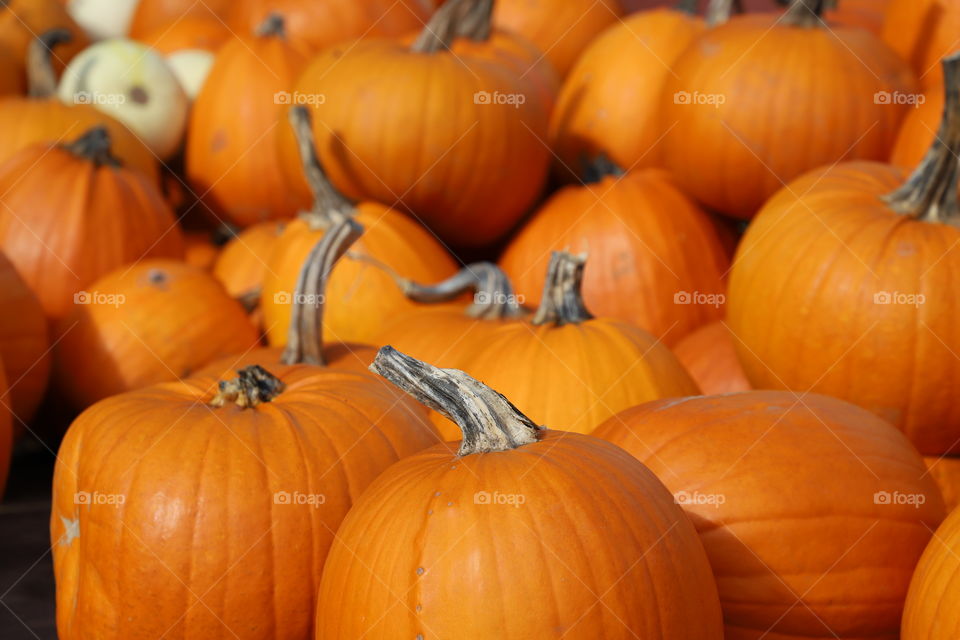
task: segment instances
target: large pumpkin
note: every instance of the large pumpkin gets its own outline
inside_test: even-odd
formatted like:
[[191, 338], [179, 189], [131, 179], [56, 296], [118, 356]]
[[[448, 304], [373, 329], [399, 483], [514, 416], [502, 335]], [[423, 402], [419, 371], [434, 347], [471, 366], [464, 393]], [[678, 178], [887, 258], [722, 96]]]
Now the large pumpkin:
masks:
[[186, 149], [186, 171], [188, 179], [214, 210], [221, 212], [233, 223], [246, 226], [269, 219], [290, 217], [307, 204], [288, 188], [279, 159], [279, 127], [285, 126], [282, 117], [289, 106], [292, 86], [307, 60], [286, 41], [283, 18], [273, 14], [254, 35], [235, 38], [222, 47], [193, 107]]
[[664, 165], [675, 174], [684, 190], [711, 208], [739, 218], [751, 218], [767, 198], [791, 180], [809, 170], [846, 159], [885, 160], [907, 105], [902, 102], [914, 91], [915, 81], [908, 65], [876, 37], [861, 29], [834, 25], [827, 28], [817, 13], [825, 3], [818, 0], [793, 0], [785, 15], [755, 14], [733, 17], [729, 22], [702, 33], [672, 65], [661, 99], [661, 130], [666, 132], [662, 143]]
[[61, 322], [63, 334], [55, 349], [57, 384], [74, 406], [84, 408], [103, 398], [156, 383], [185, 378], [214, 359], [248, 350], [258, 344], [258, 335], [241, 305], [229, 297], [218, 282], [204, 270], [173, 260], [151, 259], [118, 269], [92, 283], [90, 292], [83, 293], [72, 313]]
[[621, 412], [594, 432], [631, 453], [658, 475], [684, 508], [699, 531], [718, 584], [728, 640], [836, 638], [895, 638], [910, 576], [932, 532], [945, 515], [942, 499], [917, 452], [902, 434], [886, 422], [850, 404], [824, 396], [760, 391], [709, 397], [662, 400]]
[[950, 516], [935, 532], [916, 569], [908, 594], [899, 636], [900, 640], [954, 640], [960, 633], [960, 590], [956, 589], [960, 573], [960, 509], [955, 509]]
[[464, 438], [457, 452], [444, 443], [397, 463], [382, 474], [358, 500], [338, 531], [324, 570], [318, 600], [316, 640], [426, 638], [485, 640], [492, 638], [530, 638], [684, 640], [719, 640], [723, 633], [715, 586], [695, 531], [661, 483], [645, 467], [619, 449], [589, 436], [558, 432], [539, 427], [501, 395], [459, 371], [438, 369], [384, 346], [374, 364], [374, 370], [460, 425]]
[[706, 323], [722, 317], [725, 285], [723, 279], [730, 262], [711, 219], [697, 205], [684, 195], [664, 171], [650, 169], [629, 173], [624, 176], [610, 175], [585, 186], [568, 186], [552, 196], [525, 225], [508, 246], [500, 262], [520, 293], [532, 304], [538, 303], [542, 275], [549, 260], [549, 250], [567, 249], [591, 254], [584, 278], [584, 295], [587, 306], [596, 314], [632, 323], [672, 343]]
[[11, 408], [17, 419], [14, 425], [18, 431], [22, 430], [21, 422], [28, 423], [33, 416], [45, 392], [51, 368], [51, 360], [49, 352], [50, 340], [46, 318], [39, 300], [4, 253], [0, 251], [0, 359], [3, 363], [7, 385], [5, 392], [4, 403]]
[[504, 324], [469, 352], [463, 352], [459, 366], [472, 376], [490, 383], [513, 400], [519, 409], [541, 424], [559, 425], [580, 433], [590, 433], [599, 423], [623, 409], [658, 398], [697, 394], [699, 389], [670, 350], [652, 335], [633, 325], [607, 318], [594, 318], [584, 305], [581, 290], [585, 257], [556, 251], [549, 266], [539, 308], [530, 322]]
[[222, 22], [230, 7], [234, 4], [235, 0], [204, 0], [200, 2], [193, 0], [139, 0], [129, 30], [130, 37], [141, 39], [151, 32], [163, 27], [170, 27], [180, 21], [197, 18]]
[[38, 144], [22, 150], [0, 166], [0, 188], [4, 204], [0, 212], [0, 246], [39, 299], [47, 316], [55, 320], [66, 315], [76, 302], [75, 296], [100, 277], [113, 269], [145, 257], [180, 257], [183, 252], [183, 238], [171, 211], [154, 185], [139, 172], [123, 167], [111, 152], [111, 141], [105, 128], [97, 126], [67, 145]]
[[941, 59], [957, 51], [960, 47], [957, 36], [960, 31], [960, 3], [955, 0], [890, 0], [886, 13], [882, 34], [885, 41], [911, 65], [923, 86], [942, 86], [943, 80], [940, 63]]
[[[445, 279], [456, 271], [452, 258], [433, 236], [410, 218], [386, 206], [372, 202], [350, 203], [330, 184], [314, 153], [309, 112], [305, 106], [291, 108], [290, 115], [296, 131], [305, 173], [314, 193], [314, 207], [287, 224], [282, 234], [276, 241], [264, 277], [261, 302], [269, 344], [282, 347], [286, 342], [290, 324], [292, 295], [306, 258], [323, 234], [345, 216], [355, 218], [367, 231], [350, 253], [368, 260], [348, 259], [339, 262], [331, 275], [326, 296], [331, 303], [325, 316], [325, 329], [334, 341], [367, 343], [372, 341], [389, 321], [414, 307], [382, 266], [416, 282], [434, 282]], [[368, 264], [370, 258], [381, 266]]]
[[797, 180], [770, 200], [747, 231], [734, 262], [729, 291], [728, 324], [738, 337], [736, 349], [753, 386], [819, 392], [845, 399], [872, 411], [903, 429], [922, 453], [935, 456], [960, 451], [960, 408], [952, 381], [960, 378], [960, 336], [954, 324], [955, 283], [960, 281], [960, 256], [949, 248], [960, 241], [957, 204], [957, 154], [960, 148], [960, 56], [949, 59], [947, 115], [934, 147], [912, 177], [899, 168], [877, 163], [848, 163], [815, 171]]
[[13, 56], [12, 62], [13, 68], [23, 73], [28, 63], [28, 52], [35, 38], [51, 30], [65, 30], [69, 35], [53, 56], [53, 65], [58, 71], [63, 69], [68, 62], [89, 43], [83, 31], [69, 15], [62, 3], [58, 0], [6, 0], [0, 4], [0, 47], [8, 50]]
[[704, 326], [685, 337], [673, 349], [674, 353], [706, 396], [750, 390], [751, 386], [737, 355], [734, 339], [729, 328], [724, 321], [720, 320]]
[[[298, 82], [294, 97], [313, 101], [315, 133], [319, 158], [335, 186], [350, 198], [375, 201], [409, 210], [447, 242], [462, 246], [485, 246], [503, 236], [531, 206], [541, 191], [547, 173], [546, 116], [536, 85], [526, 82], [517, 71], [517, 61], [492, 60], [491, 44], [456, 38], [459, 0], [443, 5], [412, 46], [402, 39], [364, 41], [318, 57]], [[296, 156], [288, 149], [288, 161]]]
[[58, 453], [51, 520], [51, 533], [57, 592], [57, 626], [60, 640], [122, 640], [160, 637], [261, 640], [302, 640], [312, 637], [313, 615], [322, 567], [340, 521], [365, 487], [388, 465], [437, 441], [420, 408], [398, 397], [370, 375], [298, 365], [267, 370], [257, 367], [243, 369], [238, 379], [218, 384], [213, 378], [163, 384], [109, 398], [85, 411], [71, 426]]

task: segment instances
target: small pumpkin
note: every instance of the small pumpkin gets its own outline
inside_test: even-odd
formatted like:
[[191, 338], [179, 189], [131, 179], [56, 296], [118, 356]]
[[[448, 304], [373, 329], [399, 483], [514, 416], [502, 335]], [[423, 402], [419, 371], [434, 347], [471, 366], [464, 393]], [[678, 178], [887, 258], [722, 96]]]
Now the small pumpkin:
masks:
[[649, 168], [624, 174], [609, 166], [597, 181], [581, 186], [567, 186], [556, 193], [536, 212], [505, 249], [500, 264], [522, 296], [533, 304], [537, 303], [542, 274], [549, 260], [549, 251], [567, 248], [592, 254], [584, 276], [584, 296], [587, 306], [600, 316], [614, 318], [636, 325], [672, 344], [695, 329], [722, 316], [725, 290], [724, 276], [729, 267], [729, 258], [712, 221], [695, 203], [683, 194], [664, 171]]
[[752, 388], [748, 379], [738, 358], [733, 336], [725, 322], [721, 320], [706, 325], [686, 336], [673, 348], [673, 352], [686, 369], [705, 395], [716, 395], [734, 392], [747, 391]]
[[246, 640], [302, 640], [313, 636], [316, 596], [327, 552], [350, 505], [374, 478], [392, 463], [437, 442], [420, 406], [398, 397], [370, 375], [298, 365], [267, 370], [257, 366], [241, 370], [237, 378], [219, 383], [213, 378], [167, 383], [107, 398], [84, 412], [71, 426], [58, 453], [51, 519], [51, 535], [57, 592], [57, 630], [61, 640], [96, 638], [222, 638], [232, 628]]
[[154, 185], [139, 172], [124, 167], [111, 151], [111, 140], [106, 127], [94, 127], [69, 144], [37, 144], [21, 151], [0, 166], [0, 187], [4, 205], [0, 210], [0, 246], [39, 299], [48, 318], [56, 320], [67, 314], [77, 301], [75, 296], [109, 271], [145, 257], [181, 257], [184, 251], [182, 234], [176, 224], [173, 214]]
[[927, 456], [924, 460], [930, 475], [940, 489], [948, 513], [954, 511], [960, 504], [960, 457], [939, 456], [935, 457]]
[[924, 455], [960, 454], [960, 405], [950, 381], [960, 378], [960, 336], [953, 325], [954, 287], [960, 276], [960, 255], [948, 249], [960, 240], [960, 212], [957, 205], [957, 154], [960, 150], [960, 54], [945, 61], [947, 92], [945, 115], [937, 141], [912, 176], [897, 167], [876, 163], [846, 163], [815, 171], [795, 181], [769, 201], [745, 234], [734, 262], [729, 288], [728, 323], [737, 338], [738, 354], [750, 381], [756, 388], [782, 388], [825, 393], [858, 404], [902, 428]]
[[55, 371], [58, 387], [75, 407], [84, 408], [106, 397], [160, 382], [185, 378], [213, 360], [252, 348], [258, 343], [258, 335], [241, 305], [228, 296], [219, 283], [206, 271], [182, 262], [165, 259], [148, 259], [113, 271], [91, 284], [89, 292], [84, 292], [71, 314], [62, 321], [62, 336], [55, 348]]
[[946, 515], [942, 500], [917, 451], [892, 425], [853, 405], [823, 395], [771, 391], [754, 392], [656, 401], [624, 411], [597, 428], [594, 435], [621, 447], [645, 464], [664, 482], [696, 526], [713, 568], [724, 613], [727, 638], [896, 638], [910, 576], [934, 529]]
[[530, 322], [504, 324], [473, 350], [463, 353], [460, 367], [472, 376], [488, 382], [509, 397], [518, 407], [540, 424], [562, 425], [579, 433], [590, 433], [599, 423], [623, 409], [658, 398], [698, 394], [699, 389], [670, 350], [650, 334], [635, 326], [608, 318], [595, 318], [585, 307], [581, 291], [585, 258], [564, 252], [554, 252], [547, 274], [539, 308]]
[[279, 127], [283, 126], [281, 117], [290, 104], [290, 89], [307, 61], [286, 39], [284, 17], [273, 13], [254, 35], [235, 38], [221, 48], [193, 106], [186, 150], [186, 175], [194, 187], [214, 210], [222, 213], [229, 221], [242, 227], [270, 219], [291, 217], [307, 202], [290, 190], [279, 160]]
[[69, 35], [61, 40], [62, 44], [51, 58], [55, 71], [61, 71], [72, 58], [89, 44], [83, 31], [70, 16], [60, 0], [6, 0], [0, 4], [0, 48], [6, 49], [14, 56], [12, 68], [24, 73], [28, 65], [29, 50], [33, 41], [40, 35], [52, 30], [64, 31]]
[[737, 218], [752, 218], [767, 199], [788, 182], [808, 171], [843, 160], [884, 160], [888, 155], [907, 106], [899, 98], [915, 91], [915, 78], [907, 65], [877, 37], [861, 29], [834, 25], [827, 28], [820, 16], [825, 0], [792, 0], [785, 14], [751, 14], [737, 16], [697, 37], [672, 65], [661, 98], [661, 130], [666, 131], [662, 144], [664, 166], [675, 175], [683, 189], [706, 206]]
[[[371, 368], [411, 395], [460, 424], [464, 438], [457, 452], [444, 443], [407, 458], [387, 469], [357, 501], [338, 531], [323, 572], [317, 606], [316, 640], [436, 637], [476, 640], [501, 637], [590, 639], [717, 640], [723, 637], [715, 584], [693, 527], [655, 476], [623, 451], [595, 438], [540, 428], [504, 397], [460, 371], [438, 369], [384, 346]], [[551, 596], [542, 595], [548, 575]]]
[[129, 36], [136, 39], [142, 39], [150, 33], [166, 25], [170, 27], [182, 20], [186, 21], [196, 18], [215, 21], [222, 24], [222, 20], [235, 0], [205, 0], [201, 3], [194, 0], [139, 0], [129, 28]]
[[916, 568], [906, 601], [899, 638], [903, 640], [953, 640], [960, 631], [960, 594], [956, 587], [960, 565], [960, 509], [955, 509], [947, 519], [934, 533]]
[[909, 63], [924, 87], [940, 87], [943, 83], [940, 60], [960, 50], [960, 45], [957, 41], [957, 34], [960, 29], [960, 4], [954, 0], [889, 0], [882, 31], [882, 36], [888, 45]]
[[281, 221], [267, 221], [250, 226], [234, 235], [221, 249], [213, 266], [213, 273], [221, 282], [232, 297], [242, 300], [255, 300], [258, 305], [268, 267], [268, 261], [272, 255], [275, 244], [284, 231], [286, 223]]
[[193, 231], [184, 233], [185, 245], [184, 259], [187, 263], [207, 271], [211, 271], [218, 257], [219, 250], [209, 232], [205, 231]]

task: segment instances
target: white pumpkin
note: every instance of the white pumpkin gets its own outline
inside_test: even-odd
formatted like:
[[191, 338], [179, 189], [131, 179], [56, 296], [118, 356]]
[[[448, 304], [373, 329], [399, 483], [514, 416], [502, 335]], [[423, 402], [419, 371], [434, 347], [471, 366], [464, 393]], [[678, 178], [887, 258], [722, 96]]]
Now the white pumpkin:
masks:
[[102, 41], [89, 47], [73, 58], [62, 75], [58, 91], [61, 101], [68, 103], [88, 103], [121, 121], [130, 129], [155, 153], [162, 159], [167, 159], [177, 151], [184, 135], [189, 105], [187, 96], [175, 74], [163, 56], [154, 50], [140, 43], [121, 38]]
[[215, 54], [209, 51], [200, 49], [184, 49], [170, 54], [166, 56], [167, 61], [176, 76], [191, 102], [195, 100], [207, 77], [215, 59]]
[[96, 41], [111, 38], [125, 37], [128, 33], [133, 15], [140, 0], [70, 0], [67, 6], [67, 11], [86, 33], [90, 39]]

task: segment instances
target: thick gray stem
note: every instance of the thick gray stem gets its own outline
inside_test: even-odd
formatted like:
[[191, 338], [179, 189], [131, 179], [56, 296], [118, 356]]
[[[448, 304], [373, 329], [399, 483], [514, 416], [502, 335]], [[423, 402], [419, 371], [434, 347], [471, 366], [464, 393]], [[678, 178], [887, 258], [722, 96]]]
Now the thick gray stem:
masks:
[[575, 255], [565, 251], [552, 252], [540, 305], [532, 321], [533, 325], [553, 324], [559, 326], [584, 322], [595, 317], [586, 309], [582, 295], [582, 283], [586, 254]]
[[336, 189], [323, 169], [316, 153], [311, 114], [306, 106], [298, 105], [290, 108], [288, 116], [296, 138], [304, 174], [314, 199], [311, 211], [300, 213], [313, 229], [327, 229], [342, 219], [354, 215], [354, 205]]
[[28, 96], [36, 98], [47, 98], [52, 96], [56, 93], [57, 85], [57, 78], [52, 63], [51, 58], [54, 48], [61, 44], [69, 43], [73, 37], [69, 30], [62, 28], [55, 28], [47, 31], [32, 40], [29, 45], [27, 53], [26, 66], [28, 86]]

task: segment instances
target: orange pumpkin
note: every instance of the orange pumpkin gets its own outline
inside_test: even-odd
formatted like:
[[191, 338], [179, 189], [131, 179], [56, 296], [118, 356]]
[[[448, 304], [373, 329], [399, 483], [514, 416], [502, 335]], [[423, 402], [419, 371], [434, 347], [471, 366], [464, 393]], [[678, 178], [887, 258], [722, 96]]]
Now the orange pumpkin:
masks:
[[355, 218], [367, 231], [350, 253], [367, 260], [346, 259], [339, 262], [332, 273], [326, 295], [327, 302], [332, 302], [324, 318], [326, 332], [334, 341], [370, 343], [390, 320], [415, 307], [384, 270], [368, 263], [372, 260], [405, 277], [418, 282], [435, 282], [446, 278], [456, 272], [452, 258], [434, 237], [414, 221], [393, 209], [373, 202], [361, 202], [354, 206], [332, 187], [314, 153], [309, 111], [301, 105], [290, 110], [291, 119], [297, 132], [304, 169], [314, 192], [314, 208], [287, 224], [275, 245], [267, 265], [261, 301], [268, 340], [273, 347], [286, 344], [290, 323], [292, 294], [306, 258], [326, 230], [345, 216]]
[[713, 395], [750, 390], [751, 386], [737, 356], [734, 339], [727, 325], [721, 320], [704, 326], [690, 334], [678, 343], [673, 350], [676, 356], [685, 367], [705, 395]]
[[684, 640], [718, 640], [724, 636], [715, 585], [696, 532], [658, 479], [643, 466], [619, 449], [592, 437], [540, 428], [501, 395], [459, 371], [438, 369], [384, 346], [373, 369], [422, 402], [457, 421], [464, 433], [459, 452], [444, 443], [401, 461], [384, 472], [355, 504], [339, 529], [323, 573], [318, 600], [316, 640], [359, 638], [374, 640], [425, 637], [477, 640], [493, 638], [530, 638]]
[[954, 0], [889, 0], [882, 33], [885, 42], [911, 65], [922, 85], [926, 87], [940, 87], [943, 83], [940, 63], [941, 59], [960, 50], [957, 35], [960, 30], [960, 4]]
[[56, 29], [44, 33], [32, 43], [29, 54], [28, 77], [29, 97], [0, 97], [0, 163], [4, 162], [25, 147], [39, 143], [60, 142], [74, 138], [93, 126], [104, 126], [109, 131], [114, 154], [128, 166], [138, 169], [154, 183], [159, 184], [159, 173], [156, 156], [120, 122], [89, 104], [65, 104], [56, 97], [57, 78], [50, 61], [52, 51], [59, 52], [62, 45], [72, 37], [68, 31]]
[[2, 360], [0, 360], [0, 499], [4, 494], [11, 460], [13, 444], [13, 434], [14, 432], [11, 405], [8, 393], [8, 388]]
[[5, 388], [3, 401], [12, 411], [16, 419], [14, 426], [16, 432], [22, 432], [22, 424], [31, 420], [45, 392], [50, 372], [51, 360], [49, 352], [50, 342], [47, 322], [39, 300], [4, 254], [0, 251], [0, 359], [3, 363], [7, 384]]
[[914, 91], [915, 81], [909, 67], [879, 39], [862, 29], [836, 25], [826, 28], [817, 13], [824, 3], [814, 0], [793, 0], [786, 14], [754, 14], [732, 17], [729, 22], [702, 33], [672, 65], [661, 99], [661, 130], [666, 132], [662, 144], [664, 165], [675, 174], [682, 188], [702, 203], [727, 215], [750, 219], [762, 204], [787, 182], [809, 170], [843, 160], [881, 160], [887, 157], [906, 107], [900, 100]]
[[555, 251], [549, 266], [539, 309], [530, 322], [504, 324], [471, 351], [463, 353], [459, 368], [499, 389], [539, 424], [562, 425], [572, 431], [589, 434], [599, 423], [623, 409], [658, 398], [697, 394], [699, 390], [684, 368], [668, 348], [644, 330], [616, 320], [593, 317], [584, 305], [581, 290], [585, 257]]
[[111, 270], [145, 257], [178, 257], [183, 255], [183, 238], [171, 211], [154, 185], [139, 172], [123, 167], [111, 152], [111, 140], [105, 127], [95, 127], [68, 145], [37, 144], [22, 150], [0, 166], [0, 188], [4, 204], [0, 211], [0, 246], [39, 299], [48, 318], [59, 319], [68, 313], [86, 287]]
[[267, 264], [277, 240], [284, 232], [285, 222], [269, 221], [250, 226], [233, 236], [220, 251], [213, 267], [213, 273], [232, 297], [243, 300], [255, 298], [258, 304], [264, 281], [268, 268]]
[[185, 243], [185, 250], [184, 259], [187, 263], [207, 271], [212, 270], [213, 266], [217, 259], [219, 253], [219, 249], [214, 243], [209, 232], [201, 231], [188, 232], [184, 235]]
[[623, 11], [619, 0], [566, 0], [560, 3], [549, 0], [496, 0], [494, 11], [494, 24], [498, 28], [513, 32], [531, 41], [542, 51], [562, 78], [566, 75], [580, 54], [603, 30], [617, 22]]
[[283, 18], [274, 14], [254, 35], [234, 38], [220, 49], [192, 109], [186, 147], [186, 176], [210, 207], [241, 227], [270, 219], [290, 217], [305, 203], [289, 189], [280, 164], [278, 138], [286, 103], [284, 99], [307, 60], [286, 41]]
[[62, 323], [63, 334], [55, 349], [55, 371], [59, 387], [74, 406], [84, 408], [103, 398], [156, 383], [184, 378], [215, 359], [250, 349], [258, 343], [258, 336], [241, 305], [229, 297], [218, 282], [206, 271], [182, 262], [162, 259], [149, 259], [116, 270], [97, 280]]
[[956, 588], [960, 567], [960, 509], [956, 509], [936, 531], [921, 558], [911, 582], [899, 635], [900, 640], [954, 640], [960, 633], [960, 593]]
[[960, 457], [925, 457], [924, 460], [930, 475], [940, 489], [948, 512], [952, 512], [960, 503]]
[[754, 387], [814, 391], [845, 399], [870, 410], [903, 429], [924, 455], [960, 453], [960, 408], [951, 381], [960, 378], [960, 336], [953, 321], [955, 283], [960, 280], [960, 255], [948, 249], [959, 241], [956, 175], [960, 142], [960, 56], [949, 59], [947, 113], [936, 144], [911, 177], [897, 167], [875, 163], [848, 163], [815, 171], [799, 179], [770, 200], [746, 232], [734, 262], [729, 289], [728, 324], [736, 336], [739, 358]]
[[70, 16], [64, 6], [57, 0], [4, 0], [0, 5], [0, 48], [9, 51], [12, 55], [12, 68], [24, 73], [28, 63], [28, 51], [36, 37], [51, 30], [65, 30], [68, 34], [63, 43], [53, 55], [53, 67], [61, 72], [69, 60], [89, 44], [86, 36], [83, 31]]
[[660, 140], [664, 132], [659, 126], [660, 93], [672, 71], [672, 64], [705, 27], [702, 19], [682, 9], [658, 8], [640, 12], [624, 19], [591, 42], [578, 59], [565, 80], [550, 122], [550, 141], [565, 174], [578, 174], [584, 159], [603, 153], [619, 166], [632, 168], [658, 166], [660, 162]]
[[945, 516], [942, 500], [919, 455], [904, 436], [890, 425], [856, 406], [825, 396], [759, 391], [708, 397], [675, 399], [649, 403], [618, 414], [596, 430], [595, 435], [618, 445], [650, 467], [672, 492], [700, 533], [717, 581], [728, 638], [896, 638], [902, 606], [913, 569], [934, 529]]
[[182, 21], [188, 22], [196, 18], [221, 22], [235, 0], [204, 0], [200, 2], [193, 0], [138, 0], [136, 9], [132, 18], [129, 31], [130, 38], [143, 39], [151, 33], [165, 27], [177, 29], [176, 24]]
[[724, 278], [730, 261], [711, 220], [696, 204], [687, 198], [661, 170], [642, 170], [621, 176], [610, 175], [585, 186], [569, 186], [556, 193], [538, 210], [506, 248], [500, 262], [521, 295], [532, 304], [537, 304], [541, 277], [549, 259], [549, 250], [567, 249], [590, 253], [591, 259], [585, 273], [584, 295], [587, 306], [600, 316], [614, 318], [634, 324], [672, 344], [698, 327], [723, 316]]
[[943, 86], [935, 88], [932, 87], [916, 97], [916, 104], [908, 112], [901, 126], [890, 156], [890, 163], [911, 170], [917, 167], [921, 162], [933, 143], [943, 116], [944, 102]]
[[[314, 129], [319, 157], [333, 184], [348, 197], [358, 200], [372, 200], [409, 210], [447, 242], [463, 246], [486, 246], [503, 236], [531, 206], [541, 191], [547, 173], [546, 116], [536, 86], [527, 83], [516, 73], [517, 61], [495, 60], [495, 45], [463, 39], [456, 43], [458, 8], [465, 4], [459, 0], [442, 6], [411, 47], [402, 39], [365, 41], [319, 57], [303, 74], [294, 93], [300, 100], [314, 100]], [[288, 163], [296, 157], [288, 148], [286, 155]]]
[[356, 497], [388, 465], [437, 441], [419, 406], [398, 398], [370, 375], [298, 365], [265, 371], [257, 366], [242, 370], [238, 379], [221, 383], [211, 378], [163, 384], [109, 398], [85, 411], [71, 426], [58, 453], [51, 520], [59, 639], [72, 640], [91, 638], [221, 638], [235, 630], [246, 640], [301, 640], [312, 637], [313, 613], [322, 569], [336, 530]]
[[162, 24], [137, 39], [166, 55], [172, 54], [187, 49], [198, 49], [215, 52], [232, 36], [223, 22], [213, 17], [205, 17], [193, 16], [180, 19], [168, 24]]
[[0, 47], [0, 77], [0, 96], [13, 94], [14, 95], [24, 94], [26, 85], [24, 73], [16, 67], [18, 63], [14, 54], [5, 48]]

